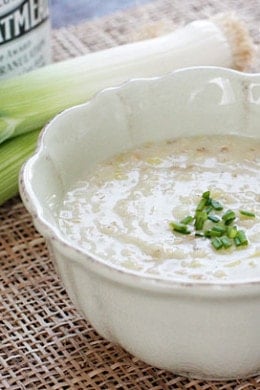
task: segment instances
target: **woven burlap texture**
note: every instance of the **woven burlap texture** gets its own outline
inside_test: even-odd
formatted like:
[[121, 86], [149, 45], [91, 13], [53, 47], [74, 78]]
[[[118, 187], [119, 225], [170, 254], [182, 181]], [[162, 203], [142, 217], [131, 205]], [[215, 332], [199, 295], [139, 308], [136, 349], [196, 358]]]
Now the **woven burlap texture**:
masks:
[[[243, 390], [260, 389], [260, 377], [226, 382], [209, 382], [181, 377], [147, 365], [118, 347], [100, 337], [86, 320], [80, 316], [69, 299], [54, 269], [43, 238], [34, 229], [31, 218], [24, 208], [18, 197], [0, 207], [0, 290], [1, 294], [0, 307], [0, 390], [11, 389], [17, 390], [28, 389], [76, 390], [91, 389], [148, 389], [157, 390], [166, 389]], [[235, 11], [248, 25], [257, 46], [260, 42], [259, 35], [260, 8], [258, 1], [225, 1], [224, 5], [216, 1], [197, 0], [180, 2], [167, 0], [153, 2], [141, 7], [75, 26], [54, 31], [53, 36], [54, 60], [60, 60], [131, 41], [142, 28], [151, 23], [164, 22], [174, 28], [195, 19], [206, 17], [225, 11]], [[259, 70], [259, 59], [254, 66], [254, 70]]]

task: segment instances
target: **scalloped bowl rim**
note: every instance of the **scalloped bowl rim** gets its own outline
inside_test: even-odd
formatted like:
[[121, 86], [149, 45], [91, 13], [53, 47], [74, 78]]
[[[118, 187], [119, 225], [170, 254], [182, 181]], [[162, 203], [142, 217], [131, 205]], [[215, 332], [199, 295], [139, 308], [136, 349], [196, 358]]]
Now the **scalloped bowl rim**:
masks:
[[[59, 229], [56, 227], [42, 215], [42, 208], [40, 203], [34, 194], [29, 178], [33, 169], [34, 163], [44, 155], [45, 137], [53, 123], [66, 112], [76, 110], [81, 107], [86, 109], [104, 93], [117, 91], [122, 89], [130, 84], [144, 82], [151, 82], [162, 79], [174, 77], [174, 74], [182, 72], [190, 72], [198, 70], [215, 70], [227, 75], [234, 75], [239, 79], [243, 80], [256, 79], [260, 80], [260, 73], [247, 73], [227, 68], [212, 66], [197, 66], [178, 69], [166, 75], [153, 77], [133, 78], [117, 86], [105, 88], [98, 92], [87, 102], [70, 107], [62, 111], [53, 118], [44, 126], [39, 135], [35, 152], [25, 163], [20, 171], [19, 180], [19, 188], [21, 197], [25, 206], [33, 218], [33, 222], [37, 220], [37, 228], [40, 226], [39, 230], [43, 237], [55, 240], [71, 254], [74, 258], [80, 255], [84, 257], [84, 261], [90, 261], [102, 271], [109, 272], [111, 279], [120, 280], [124, 284], [128, 284], [137, 286], [136, 282], [140, 282], [140, 287], [156, 290], [170, 291], [178, 289], [186, 289], [192, 287], [219, 293], [230, 291], [234, 292], [234, 289], [253, 287], [253, 293], [255, 293], [255, 288], [260, 291], [260, 277], [251, 280], [221, 281], [222, 282], [196, 280], [192, 282], [170, 278], [157, 277], [136, 271], [131, 270], [106, 262], [100, 257], [91, 252], [84, 250], [78, 245], [66, 239]], [[122, 281], [122, 276], [126, 276], [126, 280]]]

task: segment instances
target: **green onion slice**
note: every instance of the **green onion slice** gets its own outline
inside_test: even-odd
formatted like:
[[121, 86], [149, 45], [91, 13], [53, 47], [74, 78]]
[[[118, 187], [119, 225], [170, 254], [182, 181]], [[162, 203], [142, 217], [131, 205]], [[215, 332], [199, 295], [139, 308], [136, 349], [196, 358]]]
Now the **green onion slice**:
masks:
[[257, 216], [252, 212], [251, 212], [244, 210], [239, 210], [239, 213], [244, 216], [251, 218], [255, 218]]
[[207, 206], [205, 210], [207, 213], [207, 214], [211, 214], [210, 213], [213, 209], [212, 205], [208, 205], [210, 206]]
[[237, 233], [237, 227], [235, 226], [227, 226], [227, 235], [228, 237], [233, 239], [234, 238], [236, 237]]
[[207, 199], [211, 198], [210, 197], [210, 191], [207, 191], [202, 194], [202, 198]]
[[199, 212], [197, 210], [195, 217], [195, 229], [198, 230], [202, 230], [205, 222], [207, 220], [208, 216], [206, 212], [207, 211], [203, 211]]
[[236, 216], [235, 212], [234, 211], [229, 209], [230, 210], [228, 210], [223, 214], [222, 219], [224, 221], [225, 225], [229, 225], [235, 220]]
[[217, 237], [216, 237], [212, 239], [211, 242], [214, 248], [217, 250], [221, 249], [223, 247], [223, 243], [221, 239]]
[[223, 210], [223, 205], [218, 201], [212, 199], [211, 202], [212, 207], [216, 210], [221, 211], [219, 210]]
[[204, 236], [206, 235], [201, 232], [195, 232], [195, 237], [206, 237]]
[[219, 222], [221, 219], [220, 217], [216, 215], [210, 215], [212, 214], [208, 215], [208, 219], [215, 223]]
[[234, 239], [235, 245], [238, 246], [247, 246], [248, 244], [248, 240], [244, 231], [243, 230], [239, 230], [237, 233], [236, 237]]
[[207, 199], [206, 198], [202, 198], [197, 206], [196, 211], [203, 211], [203, 210], [207, 203]]
[[233, 243], [231, 239], [226, 236], [222, 236], [224, 237], [221, 237], [221, 241], [225, 249], [226, 249], [232, 246]]
[[194, 219], [194, 217], [193, 217], [189, 215], [189, 216], [186, 217], [180, 221], [181, 224], [185, 224], [186, 225], [191, 223]]
[[174, 222], [170, 222], [170, 224], [169, 224], [172, 230], [182, 234], [190, 234], [191, 232], [188, 228], [186, 224]]

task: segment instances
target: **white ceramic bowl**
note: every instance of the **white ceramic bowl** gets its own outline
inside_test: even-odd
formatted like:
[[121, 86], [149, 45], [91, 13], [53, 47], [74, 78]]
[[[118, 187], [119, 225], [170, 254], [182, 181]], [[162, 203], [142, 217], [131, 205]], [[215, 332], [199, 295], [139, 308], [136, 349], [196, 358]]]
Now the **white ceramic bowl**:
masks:
[[207, 283], [199, 281], [188, 283], [159, 279], [149, 276], [140, 276], [137, 272], [119, 269], [105, 263], [93, 253], [87, 253], [69, 242], [60, 231], [57, 224], [57, 208], [67, 188], [81, 176], [83, 167], [93, 168], [101, 160], [143, 142], [162, 140], [166, 138], [199, 134], [244, 134], [260, 138], [260, 75], [250, 75], [219, 68], [191, 68], [174, 72], [166, 77], [131, 81], [117, 88], [110, 88], [100, 93], [90, 102], [64, 111], [47, 125], [40, 138], [37, 152], [25, 165], [21, 174], [20, 189], [23, 200], [33, 219], [36, 227], [46, 239], [59, 273], [69, 295], [78, 309], [106, 339], [119, 344], [131, 353], [150, 364], [180, 374], [211, 379], [226, 379], [250, 376], [260, 372], [260, 274], [251, 282], [223, 283]]

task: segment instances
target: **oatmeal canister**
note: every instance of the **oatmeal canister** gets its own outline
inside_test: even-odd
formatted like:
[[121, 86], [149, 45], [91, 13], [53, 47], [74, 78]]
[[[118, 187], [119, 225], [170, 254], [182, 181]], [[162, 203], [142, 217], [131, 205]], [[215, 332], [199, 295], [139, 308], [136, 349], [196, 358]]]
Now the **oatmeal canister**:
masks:
[[24, 73], [45, 65], [51, 62], [50, 33], [50, 26], [48, 0], [0, 0], [0, 79]]

